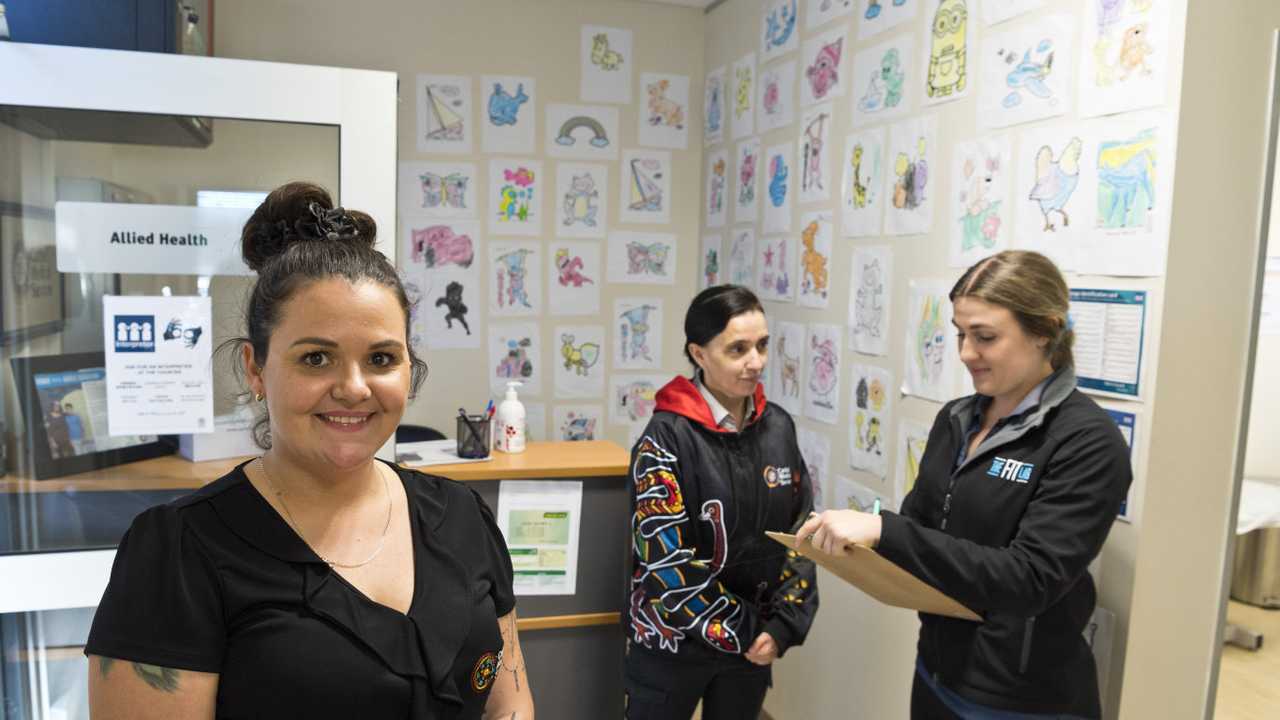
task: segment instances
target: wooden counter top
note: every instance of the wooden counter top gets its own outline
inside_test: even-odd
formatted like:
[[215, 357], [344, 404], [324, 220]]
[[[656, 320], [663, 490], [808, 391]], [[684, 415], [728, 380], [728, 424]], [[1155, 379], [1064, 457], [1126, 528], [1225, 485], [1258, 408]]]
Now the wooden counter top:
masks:
[[[611, 441], [586, 441], [582, 442], [530, 442], [525, 453], [513, 455], [495, 452], [492, 459], [484, 462], [428, 466], [421, 471], [460, 481], [506, 479], [601, 477], [626, 475], [629, 464], [629, 452]], [[193, 463], [176, 454], [53, 479], [36, 481], [12, 476], [0, 478], [0, 493], [25, 493], [83, 491], [130, 491], [196, 489], [224, 475], [247, 457]]]

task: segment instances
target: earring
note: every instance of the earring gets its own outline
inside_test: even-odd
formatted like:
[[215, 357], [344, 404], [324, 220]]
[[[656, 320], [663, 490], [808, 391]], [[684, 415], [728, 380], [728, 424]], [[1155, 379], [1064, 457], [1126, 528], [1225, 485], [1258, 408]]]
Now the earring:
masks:
[[265, 396], [261, 393], [256, 393], [255, 396], [255, 401], [259, 402], [263, 401]]

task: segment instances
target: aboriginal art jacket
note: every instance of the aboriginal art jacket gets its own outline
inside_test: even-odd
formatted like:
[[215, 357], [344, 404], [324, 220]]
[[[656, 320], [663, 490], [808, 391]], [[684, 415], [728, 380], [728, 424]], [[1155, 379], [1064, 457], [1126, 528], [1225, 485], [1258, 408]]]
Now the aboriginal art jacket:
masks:
[[696, 660], [746, 652], [760, 632], [769, 632], [782, 652], [803, 642], [818, 608], [814, 563], [765, 536], [765, 531], [791, 531], [798, 527], [813, 509], [812, 488], [798, 447], [794, 422], [785, 410], [767, 401], [759, 385], [753, 398], [755, 413], [740, 433], [719, 428], [694, 382], [679, 376], [659, 391], [654, 414], [631, 452], [633, 569], [629, 607], [630, 633], [635, 643], [654, 651]]

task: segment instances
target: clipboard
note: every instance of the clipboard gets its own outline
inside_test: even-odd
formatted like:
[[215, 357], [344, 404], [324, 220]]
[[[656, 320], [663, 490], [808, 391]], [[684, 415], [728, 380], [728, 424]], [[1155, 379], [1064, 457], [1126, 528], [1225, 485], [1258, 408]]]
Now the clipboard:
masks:
[[865, 546], [853, 545], [851, 554], [844, 556], [834, 556], [818, 551], [808, 541], [796, 549], [794, 535], [776, 532], [765, 532], [768, 537], [808, 558], [860, 590], [886, 605], [977, 622], [983, 622], [979, 615]]

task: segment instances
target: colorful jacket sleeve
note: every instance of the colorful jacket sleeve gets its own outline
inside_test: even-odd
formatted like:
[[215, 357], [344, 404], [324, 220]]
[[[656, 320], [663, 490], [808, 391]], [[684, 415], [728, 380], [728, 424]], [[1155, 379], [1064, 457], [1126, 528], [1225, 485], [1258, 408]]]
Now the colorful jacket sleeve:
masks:
[[[756, 608], [726, 589], [717, 578], [724, 564], [727, 548], [724, 510], [719, 500], [707, 500], [699, 509], [686, 508], [676, 440], [666, 426], [652, 421], [631, 452], [633, 565], [630, 601], [631, 630], [634, 641], [650, 649], [676, 653], [687, 637], [725, 653], [740, 654], [751, 646], [759, 625]], [[709, 523], [715, 540], [712, 548], [695, 547], [696, 523]]]
[[[802, 644], [817, 613], [819, 601], [816, 579], [816, 564], [789, 548], [785, 548], [786, 557], [780, 579], [781, 584], [772, 597], [770, 617], [765, 624], [762, 632], [768, 632], [777, 644], [780, 658], [788, 648]], [[812, 483], [798, 449], [794, 455], [798, 458], [799, 480], [794, 486], [798, 494], [797, 511], [790, 530], [794, 532], [805, 522], [814, 508]]]

